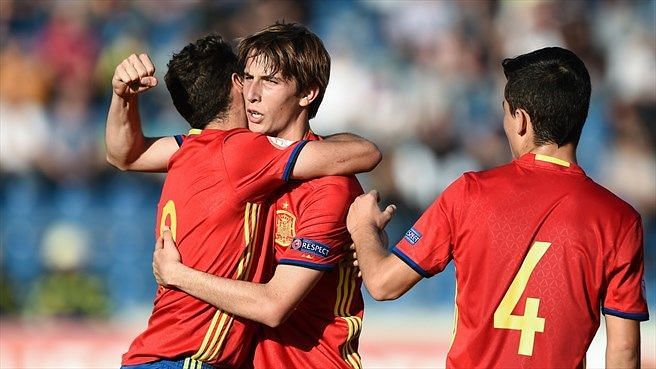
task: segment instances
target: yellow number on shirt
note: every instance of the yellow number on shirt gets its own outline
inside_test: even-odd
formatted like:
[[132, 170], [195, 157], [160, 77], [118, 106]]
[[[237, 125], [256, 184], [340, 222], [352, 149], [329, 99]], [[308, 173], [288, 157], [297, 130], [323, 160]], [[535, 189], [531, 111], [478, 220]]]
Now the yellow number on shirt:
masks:
[[529, 279], [537, 264], [547, 251], [551, 244], [547, 242], [535, 242], [531, 247], [510, 286], [496, 310], [494, 314], [494, 328], [516, 330], [521, 331], [518, 354], [528, 356], [532, 356], [533, 352], [535, 333], [544, 331], [545, 319], [538, 316], [538, 310], [540, 302], [538, 298], [527, 297], [523, 315], [512, 315], [512, 311], [518, 303], [527, 285]]
[[165, 226], [167, 218], [170, 218], [170, 227], [171, 235], [174, 241], [176, 240], [176, 236], [177, 222], [175, 205], [173, 201], [169, 200], [162, 209], [162, 213], [160, 221], [160, 235], [162, 234], [164, 226]]

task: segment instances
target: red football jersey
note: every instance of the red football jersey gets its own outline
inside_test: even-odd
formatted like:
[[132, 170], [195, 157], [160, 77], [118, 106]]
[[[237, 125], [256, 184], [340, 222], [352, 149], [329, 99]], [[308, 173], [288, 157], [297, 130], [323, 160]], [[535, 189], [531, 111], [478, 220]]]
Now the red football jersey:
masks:
[[[183, 145], [171, 158], [158, 209], [157, 236], [163, 226], [168, 225], [177, 244], [183, 263], [195, 269], [218, 276], [256, 282], [262, 282], [273, 261], [271, 257], [267, 260], [266, 253], [271, 247], [261, 247], [262, 235], [257, 226], [263, 222], [268, 209], [261, 209], [262, 203], [272, 191], [282, 186], [289, 177], [304, 141], [281, 150], [271, 144], [266, 136], [256, 134], [242, 128], [226, 131], [209, 129], [185, 139]], [[207, 362], [219, 367], [234, 367], [240, 365], [252, 349], [255, 323], [223, 312], [210, 305], [183, 292], [159, 287], [157, 292], [152, 313], [146, 330], [134, 340], [129, 350], [123, 357], [123, 365], [131, 365], [155, 361], [161, 359], [178, 359], [187, 357], [185, 364], [192, 368], [200, 362]]]
[[[364, 305], [360, 289], [362, 280], [357, 275], [357, 270], [346, 263], [339, 263], [347, 251], [343, 248], [352, 242], [346, 227], [346, 217], [350, 205], [363, 191], [356, 177], [325, 177], [295, 184], [285, 188], [285, 193], [277, 199], [269, 219], [276, 219], [273, 228], [277, 264], [294, 265], [324, 271], [323, 276], [286, 321], [275, 329], [264, 326], [258, 335], [259, 341], [254, 354], [254, 368], [362, 368], [358, 349], [358, 341], [361, 330]], [[313, 134], [309, 139], [318, 139]]]
[[566, 368], [583, 367], [586, 351], [598, 328], [601, 308], [604, 313], [637, 320], [648, 320], [647, 306], [641, 284], [643, 276], [643, 247], [641, 219], [637, 212], [623, 201], [587, 177], [578, 165], [543, 155], [527, 154], [507, 165], [483, 172], [467, 173], [454, 182], [427, 210], [392, 251], [422, 276], [429, 277], [443, 270], [450, 260], [454, 259], [457, 285], [454, 336], [447, 358], [447, 367], [535, 367]]

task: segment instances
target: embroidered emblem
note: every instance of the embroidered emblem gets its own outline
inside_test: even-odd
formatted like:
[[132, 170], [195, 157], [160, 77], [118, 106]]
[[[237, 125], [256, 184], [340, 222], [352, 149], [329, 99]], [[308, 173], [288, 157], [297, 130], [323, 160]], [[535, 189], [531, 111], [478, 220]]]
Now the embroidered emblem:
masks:
[[287, 211], [283, 210], [276, 210], [276, 222], [275, 243], [281, 246], [288, 247], [292, 242], [294, 238], [295, 234], [295, 227], [296, 217], [291, 213]]

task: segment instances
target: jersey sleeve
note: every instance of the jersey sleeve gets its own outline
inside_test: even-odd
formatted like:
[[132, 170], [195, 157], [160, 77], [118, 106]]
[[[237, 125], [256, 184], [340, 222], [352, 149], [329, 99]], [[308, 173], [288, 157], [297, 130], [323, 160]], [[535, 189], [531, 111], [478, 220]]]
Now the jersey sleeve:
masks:
[[226, 137], [222, 149], [223, 158], [229, 180], [237, 194], [245, 201], [261, 202], [270, 194], [289, 180], [299, 154], [307, 141], [299, 141], [284, 148], [274, 145], [268, 137], [245, 130], [240, 130]]
[[607, 315], [612, 315], [628, 319], [644, 321], [649, 319], [644, 280], [644, 258], [642, 225], [639, 217], [617, 246], [615, 260], [607, 269], [607, 286], [602, 305], [602, 312]]
[[279, 264], [293, 265], [305, 267], [312, 269], [326, 271], [331, 270], [343, 257], [346, 253], [345, 247], [352, 242], [346, 226], [346, 218], [350, 204], [363, 191], [355, 178], [349, 180], [348, 188], [340, 184], [329, 184], [320, 187], [311, 192], [311, 196], [299, 217], [296, 235], [291, 244], [278, 259]]
[[465, 177], [460, 177], [445, 190], [429, 207], [419, 219], [405, 234], [398, 244], [389, 251], [395, 255], [403, 261], [424, 278], [428, 278], [442, 271], [452, 259], [454, 228], [460, 203], [464, 197]]

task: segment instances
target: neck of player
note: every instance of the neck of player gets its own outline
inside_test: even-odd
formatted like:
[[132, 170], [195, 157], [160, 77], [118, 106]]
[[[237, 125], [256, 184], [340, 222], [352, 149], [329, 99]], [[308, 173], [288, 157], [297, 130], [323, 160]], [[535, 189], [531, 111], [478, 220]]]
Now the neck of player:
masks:
[[556, 144], [548, 144], [534, 147], [527, 151], [535, 154], [539, 154], [557, 158], [571, 163], [577, 163], [576, 154], [576, 148], [573, 143], [569, 143], [560, 147]]
[[283, 129], [275, 134], [276, 137], [291, 141], [297, 141], [302, 140], [310, 129], [309, 122], [306, 117], [303, 119], [298, 119], [291, 123], [286, 125]]

